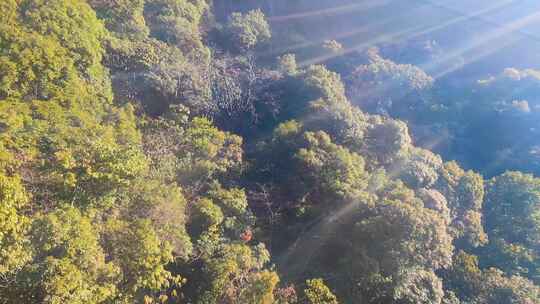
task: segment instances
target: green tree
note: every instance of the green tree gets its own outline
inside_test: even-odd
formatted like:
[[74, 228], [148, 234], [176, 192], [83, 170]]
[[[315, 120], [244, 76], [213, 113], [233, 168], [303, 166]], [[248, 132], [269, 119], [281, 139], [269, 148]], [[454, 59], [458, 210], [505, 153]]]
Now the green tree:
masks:
[[28, 261], [31, 256], [29, 248], [29, 243], [26, 234], [30, 223], [30, 219], [24, 215], [24, 208], [27, 207], [29, 200], [19, 178], [15, 177], [10, 177], [0, 173], [0, 261], [0, 276], [9, 278], [9, 274], [19, 269]]
[[271, 38], [271, 33], [269, 25], [262, 10], [253, 10], [244, 14], [240, 13], [233, 13], [228, 20], [226, 27], [226, 31], [230, 38], [231, 42], [235, 44], [237, 48], [244, 51], [252, 49], [258, 44], [265, 42]]
[[487, 244], [488, 236], [484, 230], [483, 223], [484, 182], [482, 177], [478, 174], [471, 171], [463, 171], [456, 162], [448, 162], [441, 167], [439, 173], [439, 178], [434, 186], [447, 200], [451, 216], [451, 232], [457, 241], [457, 245], [461, 247], [466, 246], [476, 247]]
[[296, 59], [296, 56], [293, 54], [284, 54], [278, 58], [278, 69], [282, 72], [289, 75], [294, 75], [298, 70]]
[[1, 43], [5, 46], [0, 58], [2, 62], [2, 98], [11, 97], [30, 99], [50, 99], [54, 97], [66, 98], [66, 96], [79, 99], [89, 94], [106, 100], [111, 98], [110, 84], [105, 70], [101, 65], [102, 54], [101, 41], [106, 37], [106, 31], [96, 17], [95, 13], [85, 1], [71, 0], [67, 1], [61, 0], [47, 2], [34, 0], [21, 2], [8, 7], [8, 15], [12, 16], [11, 23], [2, 23], [2, 34], [0, 38]]
[[186, 226], [188, 219], [187, 210], [187, 202], [180, 187], [173, 183], [169, 184], [154, 178], [147, 176], [143, 176], [138, 178], [125, 189], [125, 193], [120, 194], [117, 196], [123, 200], [117, 204], [117, 211], [122, 219], [145, 219], [149, 220], [153, 230], [161, 242], [166, 242], [171, 245], [173, 254], [176, 259], [185, 261], [190, 257], [193, 247], [190, 237], [186, 230]]
[[478, 257], [460, 251], [454, 258], [453, 266], [444, 273], [445, 284], [448, 288], [452, 289], [459, 298], [466, 302], [487, 304], [490, 303], [539, 303], [540, 288], [532, 282], [525, 278], [517, 275], [507, 276], [500, 270], [495, 268], [489, 268], [482, 271], [478, 265]]
[[209, 59], [209, 51], [203, 44], [200, 29], [203, 18], [208, 12], [210, 5], [208, 0], [197, 0], [193, 1], [181, 0], [151, 0], [146, 2], [145, 11], [145, 16], [151, 30], [151, 35], [158, 39], [177, 46], [182, 50], [184, 54], [203, 62]]
[[182, 185], [186, 192], [193, 193], [201, 189], [203, 185], [219, 175], [237, 169], [243, 160], [242, 139], [238, 136], [218, 130], [207, 118], [197, 117], [187, 122], [188, 118], [179, 112], [176, 120], [158, 120], [149, 125], [145, 133], [144, 145], [146, 152], [152, 160], [152, 164], [162, 177], [170, 181], [175, 181]]
[[178, 287], [182, 281], [180, 277], [171, 273], [165, 267], [174, 260], [173, 249], [170, 243], [164, 240], [160, 240], [149, 219], [134, 219], [129, 222], [121, 220], [112, 219], [106, 222], [105, 233], [105, 246], [112, 262], [119, 267], [119, 281], [118, 285], [119, 293], [116, 299], [121, 303], [141, 302], [146, 297], [152, 297], [171, 287]]
[[384, 59], [378, 54], [372, 52], [368, 54], [369, 60], [368, 64], [359, 66], [347, 79], [347, 93], [353, 104], [360, 105], [363, 109], [371, 112], [388, 113], [400, 117], [404, 110], [408, 115], [414, 115], [410, 108], [419, 108], [429, 95], [429, 91], [432, 87], [434, 82], [433, 78], [417, 67], [409, 64], [398, 64], [388, 59]]
[[201, 297], [198, 303], [212, 304], [215, 303], [250, 303], [269, 304], [274, 302], [273, 292], [279, 280], [275, 272], [263, 269], [269, 260], [269, 255], [262, 244], [253, 248], [242, 244], [231, 244], [224, 247], [216, 256], [209, 258], [203, 270], [206, 276], [207, 284], [201, 292]]
[[106, 254], [100, 245], [98, 232], [89, 218], [83, 215], [75, 208], [67, 207], [46, 215], [37, 216], [33, 221], [30, 233], [34, 254], [32, 260], [25, 265], [10, 284], [2, 290], [3, 298], [12, 303], [22, 299], [28, 303], [102, 303], [114, 299], [117, 294], [116, 284], [118, 279], [118, 268], [112, 263], [106, 260]]
[[310, 304], [338, 304], [337, 298], [331, 291], [324, 283], [323, 279], [312, 279], [306, 281], [306, 288], [304, 289], [304, 293], [306, 298], [306, 302]]
[[143, 15], [145, 2], [144, 0], [122, 0], [113, 2], [100, 0], [90, 0], [88, 2], [96, 12], [99, 19], [103, 20], [106, 27], [109, 31], [120, 38], [143, 39], [148, 36], [150, 32]]
[[10, 23], [0, 25], [7, 28], [2, 33], [2, 43], [5, 47], [0, 57], [6, 70], [2, 82], [3, 89], [0, 118], [2, 125], [2, 146], [18, 157], [11, 158], [25, 160], [10, 164], [13, 170], [22, 165], [32, 174], [24, 174], [24, 180], [30, 187], [33, 201], [39, 201], [41, 207], [51, 207], [59, 201], [77, 202], [82, 205], [97, 204], [108, 204], [109, 194], [144, 169], [145, 161], [138, 146], [140, 138], [135, 126], [133, 108], [127, 107], [121, 109], [111, 105], [110, 79], [101, 63], [103, 50], [100, 45], [107, 33], [93, 11], [86, 3], [79, 1], [23, 1], [9, 6]]
[[398, 160], [389, 171], [398, 171], [401, 180], [402, 180], [410, 187], [414, 189], [421, 188], [430, 188], [437, 180], [439, 178], [438, 173], [439, 169], [442, 167], [443, 163], [440, 157], [427, 150], [416, 148], [409, 150], [408, 155], [404, 156], [402, 160]]
[[486, 193], [485, 212], [486, 229], [490, 239], [490, 244], [484, 252], [487, 258], [486, 265], [498, 267], [509, 274], [521, 274], [538, 281], [539, 252], [537, 245], [540, 238], [540, 180], [531, 175], [518, 172], [508, 172], [489, 180]]

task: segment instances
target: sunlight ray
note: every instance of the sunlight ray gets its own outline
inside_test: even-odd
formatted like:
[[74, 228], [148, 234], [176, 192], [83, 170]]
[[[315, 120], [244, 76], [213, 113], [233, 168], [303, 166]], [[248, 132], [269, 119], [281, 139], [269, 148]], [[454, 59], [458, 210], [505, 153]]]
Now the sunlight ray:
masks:
[[[308, 229], [299, 235], [297, 239], [282, 255], [278, 257], [279, 264], [283, 267], [282, 271], [286, 272], [288, 276], [297, 276], [306, 270], [313, 256], [329, 239], [339, 237], [335, 235], [342, 219], [348, 215], [351, 215], [354, 208], [360, 207], [362, 204], [366, 205], [370, 204], [369, 200], [358, 199], [351, 200], [336, 210], [333, 214], [320, 216], [307, 225]], [[386, 173], [387, 178], [392, 179], [396, 178], [403, 169], [397, 168]], [[374, 194], [377, 189], [373, 185], [367, 189], [367, 193]]]
[[286, 52], [292, 52], [296, 50], [305, 48], [310, 47], [314, 47], [320, 45], [325, 41], [330, 40], [338, 40], [347, 38], [364, 33], [368, 33], [375, 30], [380, 27], [391, 24], [391, 18], [385, 18], [387, 19], [382, 19], [374, 23], [369, 24], [350, 31], [344, 32], [334, 35], [313, 41], [308, 41], [304, 42], [283, 47], [279, 49], [275, 49], [262, 54], [267, 55], [278, 54]]
[[342, 56], [354, 52], [365, 50], [374, 45], [385, 42], [394, 41], [392, 42], [400, 41], [407, 37], [407, 35], [414, 32], [423, 27], [420, 25], [398, 31], [380, 35], [372, 39], [368, 40], [364, 42], [351, 47], [346, 48], [341, 51], [316, 57], [306, 60], [299, 62], [299, 66], [304, 67], [314, 64], [320, 63], [336, 57]]
[[374, 0], [370, 1], [356, 4], [351, 4], [345, 5], [324, 9], [309, 11], [286, 15], [269, 17], [268, 20], [271, 22], [280, 22], [312, 17], [326, 16], [333, 15], [362, 11], [378, 7], [383, 6], [391, 2], [391, 0]]
[[463, 14], [457, 17], [453, 18], [441, 23], [434, 26], [418, 32], [406, 38], [410, 39], [418, 37], [427, 34], [432, 33], [436, 31], [458, 23], [479, 17], [495, 10], [500, 9], [509, 5], [513, 4], [516, 0], [503, 0], [503, 1], [478, 11], [471, 13], [467, 14]]
[[[435, 70], [439, 68], [444, 67], [443, 69], [430, 73], [433, 78], [436, 79], [440, 78], [448, 74], [458, 70], [469, 64], [473, 63], [515, 43], [519, 40], [517, 37], [508, 37], [510, 38], [502, 42], [496, 38], [486, 41], [481, 45], [476, 45], [469, 48], [462, 49], [462, 51], [455, 53], [453, 57], [446, 58], [441, 61], [436, 61], [434, 65], [430, 65], [430, 68]], [[452, 63], [460, 61], [461, 58], [461, 64], [450, 64]], [[474, 51], [474, 53], [470, 55], [466, 54]], [[490, 47], [485, 47], [489, 44]]]
[[[490, 32], [479, 35], [467, 43], [453, 50], [448, 52], [441, 58], [421, 67], [428, 73], [432, 72], [442, 66], [449, 65], [450, 62], [454, 62], [465, 54], [483, 46], [483, 51], [466, 59], [467, 64], [477, 60], [497, 51], [512, 42], [515, 38], [510, 39], [510, 42], [501, 43], [500, 38], [521, 29], [526, 26], [532, 23], [540, 20], [540, 12], [535, 12], [523, 18], [518, 19]], [[435, 73], [434, 77], [437, 78], [445, 75], [450, 72], [455, 70], [459, 67], [454, 66]], [[491, 43], [490, 48], [485, 47], [493, 41], [497, 41], [497, 43]]]
[[[384, 34], [372, 40], [368, 41], [356, 46], [351, 47], [334, 54], [330, 54], [310, 59], [300, 63], [300, 66], [307, 66], [311, 64], [322, 62], [335, 57], [347, 54], [351, 52], [358, 51], [379, 43], [391, 41], [393, 43], [414, 38], [442, 29], [451, 25], [484, 15], [494, 10], [502, 8], [515, 2], [515, 0], [503, 0], [503, 1], [478, 11], [460, 16], [430, 27], [427, 27], [420, 25], [413, 27], [414, 30], [410, 29], [406, 29], [396, 32]], [[510, 32], [519, 29], [528, 24], [538, 19], [537, 13], [532, 16], [529, 16], [514, 22], [506, 26], [502, 29], [493, 32], [489, 37], [496, 37], [504, 32]]]

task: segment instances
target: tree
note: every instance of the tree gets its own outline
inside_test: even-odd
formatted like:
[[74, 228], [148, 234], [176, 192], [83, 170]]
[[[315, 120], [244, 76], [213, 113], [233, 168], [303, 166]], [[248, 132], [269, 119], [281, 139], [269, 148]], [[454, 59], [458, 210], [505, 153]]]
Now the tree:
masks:
[[181, 188], [174, 183], [167, 183], [158, 179], [148, 176], [142, 176], [134, 181], [119, 197], [123, 198], [123, 202], [117, 204], [118, 214], [124, 219], [145, 219], [149, 220], [153, 230], [160, 241], [169, 244], [172, 248], [172, 254], [178, 260], [186, 261], [192, 255], [193, 245], [186, 229], [186, 225], [188, 220], [187, 210], [187, 202], [184, 196]]
[[[377, 54], [369, 53], [369, 64], [359, 66], [347, 79], [348, 89], [347, 93], [353, 104], [359, 105], [365, 110], [405, 118], [413, 113], [409, 107], [416, 108], [422, 106], [421, 102], [425, 100], [429, 91], [433, 85], [433, 78], [417, 67], [407, 64], [398, 64], [390, 60], [384, 59]], [[406, 115], [399, 115], [406, 112]]]
[[121, 38], [142, 39], [149, 35], [149, 28], [148, 28], [143, 15], [145, 2], [144, 0], [122, 0], [118, 1], [94, 0], [87, 1], [96, 12], [98, 18], [104, 21], [107, 30]]
[[[304, 231], [286, 247], [286, 257], [280, 263], [294, 276], [323, 275], [347, 276], [348, 280], [338, 279], [331, 285], [345, 300], [362, 299], [370, 303], [395, 299], [439, 303], [443, 296], [441, 284], [434, 271], [449, 265], [453, 248], [452, 239], [448, 231], [449, 211], [444, 215], [436, 208], [426, 205], [400, 181], [392, 181], [380, 171], [369, 175], [363, 168], [364, 160], [353, 152], [332, 142], [328, 134], [321, 132], [302, 132], [303, 126], [293, 121], [282, 124], [275, 131], [271, 145], [263, 147], [273, 156], [264, 162], [281, 191], [277, 196], [280, 200], [295, 202], [296, 215], [290, 215], [284, 222], [291, 226], [282, 230], [289, 238], [291, 233]], [[405, 292], [411, 288], [409, 284], [414, 284], [419, 294]]]
[[34, 254], [31, 261], [25, 265], [17, 275], [16, 279], [10, 283], [7, 287], [2, 289], [3, 299], [7, 299], [6, 303], [20, 299], [33, 303], [101, 303], [112, 300], [117, 296], [116, 284], [118, 277], [118, 267], [105, 259], [106, 255], [99, 243], [99, 236], [95, 227], [89, 218], [81, 214], [76, 208], [68, 207], [49, 214], [38, 216], [34, 219], [30, 233]]
[[151, 31], [151, 35], [160, 40], [176, 46], [182, 50], [183, 54], [199, 62], [207, 62], [210, 57], [210, 50], [202, 43], [201, 27], [204, 18], [209, 12], [210, 4], [208, 0], [197, 0], [193, 1], [181, 0], [152, 0], [146, 2], [145, 11], [145, 19], [148, 23]]
[[170, 106], [181, 105], [187, 106], [193, 114], [205, 115], [213, 113], [214, 107], [211, 103], [211, 97], [210, 84], [208, 80], [207, 72], [209, 68], [203, 64], [195, 64], [181, 54], [179, 50], [168, 46], [163, 46], [156, 50], [160, 59], [155, 63], [139, 75], [133, 77], [145, 84], [145, 87], [134, 90], [140, 90], [141, 102], [149, 114], [164, 114], [168, 110]]
[[338, 304], [337, 298], [331, 291], [324, 283], [323, 279], [312, 279], [306, 281], [306, 288], [304, 289], [304, 293], [306, 298], [306, 302], [310, 304]]
[[10, 276], [10, 273], [15, 272], [23, 266], [28, 261], [31, 256], [29, 248], [29, 243], [26, 234], [30, 223], [30, 219], [22, 213], [29, 202], [29, 200], [19, 177], [10, 177], [0, 173], [0, 264], [0, 277], [6, 278]]
[[246, 51], [254, 48], [258, 44], [266, 42], [271, 38], [271, 34], [268, 22], [267, 22], [264, 14], [260, 9], [250, 11], [245, 14], [239, 13], [233, 13], [228, 20], [226, 27], [226, 31], [230, 38], [232, 43], [241, 51]]
[[50, 208], [59, 200], [77, 202], [82, 205], [107, 204], [108, 194], [117, 186], [125, 185], [130, 178], [144, 170], [145, 164], [141, 151], [137, 147], [140, 137], [136, 128], [132, 107], [119, 108], [111, 105], [110, 78], [101, 63], [103, 51], [100, 44], [107, 34], [92, 9], [83, 1], [25, 1], [9, 6], [11, 21], [0, 26], [5, 27], [1, 39], [5, 51], [0, 55], [6, 77], [2, 77], [2, 98], [0, 118], [2, 126], [2, 146], [23, 162], [9, 164], [14, 169], [25, 169], [21, 177], [31, 191], [33, 202], [40, 201], [35, 206], [41, 208]]
[[105, 247], [111, 260], [119, 269], [119, 280], [118, 285], [119, 293], [117, 299], [122, 303], [131, 303], [135, 301], [141, 301], [146, 297], [158, 296], [170, 288], [178, 288], [182, 282], [181, 277], [173, 274], [165, 267], [174, 260], [173, 249], [170, 243], [164, 240], [160, 240], [156, 232], [153, 228], [150, 219], [134, 219], [129, 222], [123, 220], [111, 219], [105, 223]]
[[394, 298], [402, 301], [405, 303], [442, 303], [444, 292], [442, 288], [442, 280], [433, 272], [420, 269], [411, 269], [407, 269], [397, 277], [398, 284], [394, 292]]
[[213, 183], [209, 192], [208, 195], [222, 211], [224, 216], [223, 225], [223, 233], [225, 237], [235, 240], [242, 239], [246, 242], [250, 240], [251, 228], [255, 223], [255, 218], [249, 208], [246, 194], [244, 189], [237, 188], [225, 189], [217, 183]]
[[485, 213], [486, 229], [491, 241], [489, 246], [484, 252], [487, 258], [484, 263], [489, 266], [499, 267], [509, 274], [520, 274], [536, 280], [538, 276], [539, 254], [537, 245], [540, 238], [540, 217], [539, 213], [540, 197], [540, 181], [531, 175], [518, 172], [509, 172], [493, 178], [488, 184], [486, 194]]
[[[11, 23], [2, 23], [2, 33], [0, 40], [5, 47], [0, 59], [2, 63], [2, 76], [0, 97], [4, 99], [10, 97], [28, 100], [36, 99], [47, 100], [57, 97], [64, 100], [72, 98], [78, 101], [82, 100], [89, 102], [88, 97], [97, 98], [108, 102], [111, 98], [110, 84], [107, 73], [101, 65], [102, 53], [101, 42], [105, 37], [106, 33], [102, 25], [97, 19], [94, 12], [85, 2], [56, 0], [51, 2], [39, 1], [24, 1], [7, 8], [14, 17]], [[77, 12], [69, 15], [68, 12]]]
[[263, 268], [268, 261], [269, 255], [263, 245], [256, 246], [253, 249], [243, 244], [232, 244], [226, 246], [216, 256], [209, 258], [203, 270], [205, 274], [207, 282], [205, 289], [201, 290], [201, 296], [199, 303], [209, 304], [218, 303], [246, 303], [269, 304], [274, 302], [273, 292], [279, 280], [276, 273]]
[[404, 122], [385, 119], [377, 123], [372, 124], [366, 132], [366, 139], [362, 148], [370, 159], [374, 166], [387, 166], [397, 161], [406, 155], [411, 147], [412, 140], [408, 132], [408, 127]]
[[478, 303], [529, 303], [536, 304], [540, 303], [540, 288], [532, 283], [531, 281], [519, 276], [504, 277], [503, 272], [496, 269], [488, 269], [484, 274], [483, 282], [485, 284], [478, 298]]
[[289, 75], [294, 75], [298, 70], [296, 59], [296, 56], [293, 54], [284, 54], [278, 58], [278, 69], [282, 72]]
[[421, 188], [429, 188], [438, 180], [438, 170], [442, 167], [443, 163], [440, 157], [427, 150], [415, 148], [402, 158], [405, 158], [402, 160], [398, 160], [394, 166], [390, 171], [398, 171], [401, 179], [410, 187], [414, 189]]
[[473, 299], [481, 288], [482, 280], [482, 272], [478, 264], [478, 257], [461, 250], [455, 254], [453, 258], [452, 266], [445, 271], [444, 270], [443, 276], [446, 289], [450, 289], [457, 296], [461, 299], [467, 301]]
[[479, 175], [471, 171], [463, 171], [456, 162], [448, 162], [441, 167], [439, 173], [439, 178], [434, 187], [442, 194], [446, 197], [450, 211], [451, 219], [451, 232], [456, 239], [458, 244], [461, 248], [469, 246], [476, 247], [487, 244], [488, 236], [484, 230], [483, 223], [483, 219], [484, 183], [483, 178]]
[[325, 40], [322, 45], [323, 48], [333, 52], [338, 52], [342, 50], [343, 48], [342, 44], [335, 40]]
[[489, 268], [482, 271], [478, 265], [478, 257], [461, 251], [455, 256], [453, 266], [444, 275], [446, 286], [452, 289], [459, 298], [467, 302], [487, 304], [488, 303], [538, 303], [538, 296], [540, 293], [540, 288], [527, 279], [516, 275], [512, 276], [505, 276], [501, 270], [494, 268]]
[[365, 189], [365, 184], [366, 174], [364, 170], [364, 161], [359, 155], [350, 152], [346, 149], [332, 143], [330, 137], [325, 133], [320, 131], [315, 133], [310, 132], [306, 132], [302, 138], [305, 143], [305, 147], [300, 148], [293, 158], [299, 160], [299, 173], [304, 172], [304, 184], [307, 191], [307, 195], [312, 196], [316, 200], [328, 198], [328, 201], [333, 201], [334, 196], [338, 202], [349, 193]]
[[179, 183], [188, 194], [198, 191], [203, 185], [229, 170], [233, 171], [238, 168], [242, 161], [243, 153], [241, 145], [242, 141], [240, 137], [227, 132], [219, 131], [207, 118], [197, 117], [189, 121], [180, 109], [178, 113], [171, 113], [172, 119], [161, 119], [150, 123], [145, 132], [144, 147], [147, 154], [152, 160], [152, 166], [157, 173], [170, 182], [174, 181]]

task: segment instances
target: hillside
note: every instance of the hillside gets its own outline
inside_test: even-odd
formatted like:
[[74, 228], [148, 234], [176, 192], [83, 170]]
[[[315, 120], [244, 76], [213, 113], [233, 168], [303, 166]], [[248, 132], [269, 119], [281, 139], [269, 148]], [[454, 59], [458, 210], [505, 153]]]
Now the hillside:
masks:
[[537, 1], [329, 0], [1, 0], [0, 5], [0, 304], [188, 303], [205, 304], [540, 304], [540, 79], [540, 5]]

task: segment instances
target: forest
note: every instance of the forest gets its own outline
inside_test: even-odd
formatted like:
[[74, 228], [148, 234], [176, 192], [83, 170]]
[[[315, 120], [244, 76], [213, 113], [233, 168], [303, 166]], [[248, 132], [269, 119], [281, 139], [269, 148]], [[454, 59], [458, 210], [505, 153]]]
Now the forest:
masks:
[[174, 304], [540, 304], [540, 2], [525, 0], [0, 0], [0, 304]]

